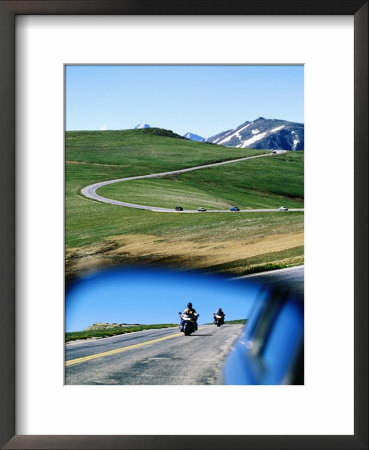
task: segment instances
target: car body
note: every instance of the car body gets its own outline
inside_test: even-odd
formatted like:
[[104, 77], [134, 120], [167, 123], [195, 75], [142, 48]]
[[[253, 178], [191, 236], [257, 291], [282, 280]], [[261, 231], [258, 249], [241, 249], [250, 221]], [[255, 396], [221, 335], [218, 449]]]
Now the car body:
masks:
[[284, 206], [282, 206], [278, 209], [281, 211], [288, 211], [288, 208]]
[[236, 206], [234, 206], [230, 208], [230, 211], [240, 211], [240, 209]]
[[274, 385], [281, 384], [300, 385], [304, 384], [304, 304], [303, 295], [289, 291], [284, 288], [272, 286], [263, 286], [254, 302], [244, 329], [234, 345], [226, 360], [220, 380], [221, 384], [240, 385]]
[[277, 150], [273, 150], [272, 153], [273, 154], [277, 154]]
[[196, 209], [198, 210], [196, 211], [201, 212], [206, 212], [206, 209], [204, 207], [200, 207]]
[[177, 211], [183, 211], [183, 207], [179, 206], [176, 206], [175, 209]]

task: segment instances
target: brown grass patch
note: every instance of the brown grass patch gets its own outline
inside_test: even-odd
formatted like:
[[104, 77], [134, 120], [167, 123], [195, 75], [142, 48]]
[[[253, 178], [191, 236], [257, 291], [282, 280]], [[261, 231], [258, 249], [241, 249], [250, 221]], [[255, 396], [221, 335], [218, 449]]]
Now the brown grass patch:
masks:
[[173, 265], [184, 268], [204, 269], [208, 267], [231, 262], [236, 260], [247, 259], [260, 255], [274, 253], [304, 245], [304, 234], [302, 230], [298, 232], [266, 236], [257, 238], [219, 241], [220, 240], [197, 243], [191, 240], [187, 240], [180, 242], [167, 239], [158, 239], [158, 236], [150, 235], [124, 235], [110, 238], [103, 243], [80, 248], [71, 249], [66, 251], [66, 270], [67, 278], [81, 272], [99, 268], [121, 264], [150, 264]]

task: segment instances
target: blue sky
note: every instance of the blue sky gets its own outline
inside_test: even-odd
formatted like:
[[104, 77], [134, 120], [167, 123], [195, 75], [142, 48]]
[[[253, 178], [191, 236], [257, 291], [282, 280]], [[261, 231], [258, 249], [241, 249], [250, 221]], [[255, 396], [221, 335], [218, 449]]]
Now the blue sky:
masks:
[[98, 272], [82, 278], [67, 290], [65, 307], [66, 331], [81, 331], [96, 322], [121, 323], [179, 323], [178, 311], [183, 311], [190, 300], [200, 315], [199, 320], [200, 324], [211, 322], [213, 318], [212, 314], [221, 306], [226, 314], [226, 320], [240, 319], [248, 316], [254, 300], [259, 291], [259, 287], [241, 280], [230, 280], [217, 276], [191, 272], [181, 272], [172, 270], [124, 268]]
[[189, 66], [110, 66], [78, 66], [68, 65], [66, 69], [66, 130], [132, 129], [139, 123], [147, 123], [151, 126], [169, 129], [182, 135], [189, 131], [206, 138], [223, 131], [234, 128], [244, 122], [253, 120], [260, 116], [273, 119], [282, 119], [297, 122], [304, 122], [304, 66]]

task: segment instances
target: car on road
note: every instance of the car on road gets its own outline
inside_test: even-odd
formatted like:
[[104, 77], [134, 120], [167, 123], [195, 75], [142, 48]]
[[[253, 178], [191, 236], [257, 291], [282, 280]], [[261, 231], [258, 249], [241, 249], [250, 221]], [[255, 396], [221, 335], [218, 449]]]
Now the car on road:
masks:
[[284, 206], [282, 206], [278, 209], [281, 211], [288, 211], [288, 208]]
[[277, 150], [273, 150], [272, 153], [273, 154], [277, 154]]
[[236, 206], [234, 206], [230, 208], [230, 211], [240, 211], [240, 209]]
[[206, 209], [204, 207], [200, 207], [196, 209], [198, 210], [196, 211], [201, 212], [206, 212]]
[[183, 211], [183, 207], [179, 206], [176, 206], [175, 209], [177, 211]]

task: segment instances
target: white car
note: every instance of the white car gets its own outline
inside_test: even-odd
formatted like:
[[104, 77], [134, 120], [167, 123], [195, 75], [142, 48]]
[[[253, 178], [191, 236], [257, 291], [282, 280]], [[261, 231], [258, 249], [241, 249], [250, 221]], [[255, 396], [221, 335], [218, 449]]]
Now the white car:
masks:
[[206, 209], [204, 207], [200, 207], [196, 209], [198, 210], [196, 211], [201, 212], [206, 212]]
[[288, 211], [288, 208], [284, 206], [282, 206], [278, 209], [281, 211]]

